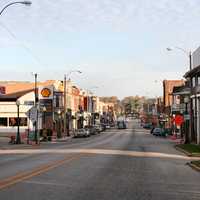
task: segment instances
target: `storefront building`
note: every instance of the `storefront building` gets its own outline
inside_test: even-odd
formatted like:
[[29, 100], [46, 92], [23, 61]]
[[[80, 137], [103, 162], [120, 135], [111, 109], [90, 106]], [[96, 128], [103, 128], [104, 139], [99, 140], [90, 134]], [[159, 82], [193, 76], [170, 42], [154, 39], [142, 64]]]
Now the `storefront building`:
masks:
[[200, 144], [200, 46], [192, 55], [192, 69], [185, 74], [185, 78], [189, 80], [190, 82], [190, 89], [191, 93], [190, 96], [190, 108], [191, 106], [190, 113], [190, 138], [191, 142], [196, 142], [194, 143]]

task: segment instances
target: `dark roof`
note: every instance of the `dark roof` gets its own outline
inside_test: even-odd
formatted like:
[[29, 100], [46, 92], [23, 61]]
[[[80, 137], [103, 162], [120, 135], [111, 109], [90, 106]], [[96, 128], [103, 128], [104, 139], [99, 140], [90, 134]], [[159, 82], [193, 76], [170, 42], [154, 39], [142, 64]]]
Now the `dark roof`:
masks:
[[0, 99], [1, 103], [3, 101], [15, 101], [19, 98], [30, 92], [34, 91], [34, 89], [28, 89], [30, 90], [26, 90], [13, 93], [2, 95], [0, 95]]
[[185, 73], [184, 77], [186, 78], [189, 77], [194, 76], [196, 74], [200, 73], [200, 66], [198, 66]]

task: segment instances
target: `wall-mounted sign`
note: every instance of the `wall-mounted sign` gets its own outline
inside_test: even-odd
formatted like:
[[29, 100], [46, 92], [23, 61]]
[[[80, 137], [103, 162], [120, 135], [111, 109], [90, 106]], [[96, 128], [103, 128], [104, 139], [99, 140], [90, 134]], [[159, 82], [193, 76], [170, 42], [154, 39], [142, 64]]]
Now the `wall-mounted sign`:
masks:
[[46, 111], [46, 113], [54, 111], [53, 110], [53, 104], [52, 106], [53, 103], [51, 99], [40, 99], [39, 104], [41, 109], [41, 111], [44, 106], [46, 109], [45, 113]]
[[48, 86], [46, 87], [39, 87], [39, 99], [53, 99], [53, 86]]
[[44, 97], [49, 97], [51, 94], [51, 90], [47, 88], [43, 88], [41, 91], [41, 95]]

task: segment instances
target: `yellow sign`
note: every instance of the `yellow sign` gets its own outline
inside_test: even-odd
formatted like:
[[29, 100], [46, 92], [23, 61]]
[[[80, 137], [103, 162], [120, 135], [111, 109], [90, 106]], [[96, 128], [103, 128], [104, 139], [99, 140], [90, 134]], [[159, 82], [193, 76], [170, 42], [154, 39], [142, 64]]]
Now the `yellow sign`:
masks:
[[43, 88], [41, 91], [42, 98], [43, 97], [45, 97], [46, 98], [50, 96], [51, 94], [51, 90], [47, 88]]

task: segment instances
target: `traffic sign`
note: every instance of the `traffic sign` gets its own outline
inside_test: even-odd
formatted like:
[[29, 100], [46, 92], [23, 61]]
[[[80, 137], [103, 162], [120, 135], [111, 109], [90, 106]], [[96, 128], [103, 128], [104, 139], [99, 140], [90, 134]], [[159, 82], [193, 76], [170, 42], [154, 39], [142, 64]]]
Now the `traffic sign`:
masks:
[[184, 121], [184, 117], [181, 115], [176, 115], [175, 118], [175, 124], [180, 126], [180, 124], [181, 126]]
[[185, 114], [184, 117], [185, 120], [190, 120], [190, 115], [189, 114]]
[[28, 118], [33, 122], [37, 121], [37, 108], [33, 106], [34, 107], [32, 107], [25, 113]]

